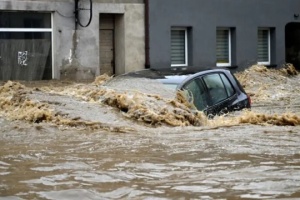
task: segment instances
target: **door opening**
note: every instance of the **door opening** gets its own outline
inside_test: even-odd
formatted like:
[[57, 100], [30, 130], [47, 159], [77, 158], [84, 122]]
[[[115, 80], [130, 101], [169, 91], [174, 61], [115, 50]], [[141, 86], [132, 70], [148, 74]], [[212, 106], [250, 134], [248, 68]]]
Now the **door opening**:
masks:
[[115, 74], [115, 46], [114, 42], [115, 34], [115, 15], [113, 14], [100, 14], [100, 32], [99, 30], [100, 38], [100, 74], [106, 74], [110, 76]]
[[288, 23], [285, 28], [285, 38], [286, 58], [286, 62], [289, 63], [293, 64], [297, 69], [300, 69], [300, 23]]

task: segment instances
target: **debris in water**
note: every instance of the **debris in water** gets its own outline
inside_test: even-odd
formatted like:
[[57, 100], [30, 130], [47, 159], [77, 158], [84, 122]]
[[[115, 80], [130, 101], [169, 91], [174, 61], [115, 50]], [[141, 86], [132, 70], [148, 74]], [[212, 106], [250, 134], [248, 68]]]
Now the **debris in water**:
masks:
[[61, 125], [80, 128], [81, 127], [92, 129], [102, 129], [111, 131], [116, 132], [126, 132], [135, 130], [126, 127], [110, 126], [97, 122], [82, 121], [77, 118], [70, 119], [63, 115], [59, 114], [59, 111], [55, 111], [51, 109], [47, 103], [43, 103], [33, 100], [29, 99], [27, 95], [32, 91], [23, 85], [17, 82], [8, 81], [4, 85], [0, 87], [0, 107], [1, 109], [0, 114], [1, 116], [11, 120], [24, 120], [33, 123], [37, 123], [46, 122], [55, 124], [60, 126]]
[[300, 93], [300, 88], [292, 85], [293, 83], [293, 77], [297, 76], [298, 73], [294, 66], [288, 63], [285, 68], [279, 69], [270, 69], [264, 66], [260, 65], [255, 65], [241, 72], [236, 73], [235, 75], [248, 94], [251, 96], [251, 99], [254, 104], [269, 104], [273, 102], [282, 103], [282, 101], [289, 101], [291, 95], [295, 94], [295, 92]]
[[288, 76], [295, 76], [299, 74], [299, 73], [293, 65], [288, 63], [288, 64], [285, 65], [285, 67], [280, 69], [279, 71], [285, 75]]
[[110, 80], [114, 77], [113, 76], [109, 76], [106, 74], [102, 74], [104, 75], [101, 75], [95, 78], [94, 82], [92, 83], [96, 85], [101, 85]]
[[238, 118], [239, 119], [239, 123], [242, 124], [248, 123], [249, 124], [261, 125], [266, 124], [280, 126], [295, 126], [300, 125], [300, 117], [294, 114], [290, 113], [286, 113], [279, 115], [278, 114], [270, 115], [263, 114], [252, 112], [246, 112], [244, 115]]
[[132, 95], [125, 93], [109, 92], [104, 95], [104, 98], [102, 102], [110, 106], [115, 107], [119, 109], [123, 112], [125, 116], [155, 126], [164, 124], [174, 126], [190, 126], [188, 125], [198, 126], [203, 125], [203, 122], [206, 117], [202, 112], [194, 111], [175, 99], [174, 100], [170, 100], [159, 97], [155, 95], [154, 96], [136, 92]]
[[[35, 88], [27, 87], [17, 82], [8, 81], [0, 87], [0, 115], [11, 120], [24, 120], [33, 123], [50, 123], [59, 126], [95, 129], [104, 129], [110, 131], [123, 132], [134, 131], [135, 128], [115, 125], [113, 120], [111, 124], [103, 123], [99, 120], [86, 120], [83, 116], [71, 115], [72, 110], [68, 110], [63, 112], [49, 102], [39, 100], [38, 96], [31, 95], [39, 92], [42, 96], [61, 95], [87, 104], [92, 108], [87, 115], [92, 115], [98, 112], [97, 109], [108, 107], [114, 112], [123, 113], [120, 116], [131, 120], [137, 124], [154, 127], [163, 126], [206, 126], [210, 127], [233, 126], [241, 124], [254, 124], [263, 125], [268, 124], [273, 125], [284, 126], [288, 125], [293, 126], [300, 125], [300, 117], [294, 113], [273, 114], [259, 113], [252, 111], [239, 112], [222, 116], [217, 116], [212, 120], [207, 118], [204, 113], [196, 110], [193, 104], [186, 100], [185, 95], [182, 91], [177, 92], [175, 98], [171, 98], [149, 92], [142, 92], [135, 90], [130, 90], [126, 85], [114, 89], [105, 84], [109, 81], [113, 81], [113, 78], [106, 75], [103, 75], [96, 78], [94, 82], [90, 83], [64, 83], [46, 84], [42, 82], [39, 87], [33, 84]], [[278, 105], [293, 108], [293, 105], [298, 105], [300, 101], [300, 83], [297, 70], [293, 66], [288, 64], [286, 67], [279, 70], [273, 69], [269, 69], [263, 66], [256, 65], [242, 72], [236, 73], [236, 76], [247, 91], [252, 97], [254, 107], [260, 105], [261, 107], [273, 105]], [[54, 104], [63, 105], [65, 102], [55, 102], [60, 100], [55, 100]], [[139, 82], [137, 85], [145, 86], [145, 84]], [[99, 107], [92, 107], [95, 105], [102, 105]]]
[[47, 105], [40, 103], [31, 101], [31, 100], [26, 98], [26, 93], [29, 92], [24, 85], [17, 82], [8, 81], [4, 86], [0, 87], [0, 107], [3, 114], [7, 117], [14, 120], [24, 120], [36, 123], [43, 121], [52, 121], [52, 111], [46, 107]]

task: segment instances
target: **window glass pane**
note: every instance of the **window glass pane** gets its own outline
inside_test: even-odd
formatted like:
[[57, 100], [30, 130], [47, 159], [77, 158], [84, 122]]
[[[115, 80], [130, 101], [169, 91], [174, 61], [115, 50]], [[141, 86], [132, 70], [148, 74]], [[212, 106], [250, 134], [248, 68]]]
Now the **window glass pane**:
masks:
[[269, 62], [269, 30], [258, 30], [258, 62]]
[[26, 12], [0, 12], [0, 28], [51, 28], [51, 14], [49, 13]]
[[221, 77], [225, 86], [227, 94], [228, 97], [232, 96], [234, 94], [234, 90], [231, 84], [228, 79], [224, 74], [220, 74]]
[[31, 80], [52, 79], [51, 49], [51, 32], [0, 32], [0, 80]]
[[230, 63], [230, 58], [229, 60], [230, 55], [229, 48], [229, 37], [230, 31], [228, 30], [222, 29], [218, 29], [217, 32], [217, 47], [216, 52], [217, 50], [217, 63]]
[[212, 103], [211, 101], [212, 105], [213, 105], [227, 98], [228, 97], [222, 81], [220, 76], [218, 75], [220, 74], [211, 74], [203, 77], [203, 79], [208, 89], [210, 97], [211, 97]]
[[200, 79], [194, 79], [184, 86], [183, 89], [188, 91], [188, 94], [191, 96], [187, 97], [192, 100], [193, 100], [193, 103], [198, 110], [203, 110], [208, 106], [207, 99], [207, 98], [204, 87]]
[[171, 64], [174, 65], [186, 64], [186, 44], [185, 46], [186, 40], [186, 30], [172, 30], [171, 33]]

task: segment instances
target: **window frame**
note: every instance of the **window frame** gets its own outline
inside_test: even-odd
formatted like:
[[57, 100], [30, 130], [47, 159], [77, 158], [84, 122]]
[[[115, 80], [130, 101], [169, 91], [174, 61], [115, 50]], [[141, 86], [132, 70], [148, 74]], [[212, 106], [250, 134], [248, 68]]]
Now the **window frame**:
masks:
[[[219, 73], [219, 77], [220, 76], [224, 86], [227, 93], [228, 98], [229, 98], [235, 95], [236, 93], [236, 91], [233, 85], [232, 84], [232, 83], [228, 77], [225, 73]], [[231, 89], [231, 91], [227, 88], [230, 87]], [[226, 82], [228, 83], [225, 83]]]
[[[271, 29], [269, 28], [258, 28], [257, 33], [257, 54], [258, 52], [258, 31], [268, 31], [268, 61], [263, 61], [261, 62], [257, 61], [257, 64], [260, 65], [270, 65], [271, 63]], [[258, 60], [258, 57], [257, 58]]]
[[[172, 58], [171, 61], [171, 67], [184, 67], [188, 66], [188, 28], [186, 27], [171, 27], [171, 38], [172, 36], [172, 31], [175, 30], [184, 31], [185, 37], [185, 45], [184, 47], [185, 51], [185, 56], [184, 54], [185, 59], [185, 63], [179, 64], [172, 64]], [[170, 55], [172, 55], [172, 49], [170, 49], [171, 51], [170, 50]], [[172, 39], [171, 41], [171, 46], [172, 44]]]
[[[227, 47], [228, 53], [228, 58], [229, 62], [227, 63], [218, 63], [218, 61], [217, 61], [216, 62], [216, 66], [219, 67], [227, 67], [231, 66], [232, 62], [232, 45], [231, 43], [232, 39], [231, 28], [227, 28], [223, 27], [225, 28], [218, 27], [216, 31], [221, 30], [227, 30], [228, 32], [228, 49]], [[216, 49], [218, 44], [217, 43], [217, 31], [216, 34]], [[217, 54], [216, 56], [217, 58]], [[216, 57], [216, 61], [217, 59]]]

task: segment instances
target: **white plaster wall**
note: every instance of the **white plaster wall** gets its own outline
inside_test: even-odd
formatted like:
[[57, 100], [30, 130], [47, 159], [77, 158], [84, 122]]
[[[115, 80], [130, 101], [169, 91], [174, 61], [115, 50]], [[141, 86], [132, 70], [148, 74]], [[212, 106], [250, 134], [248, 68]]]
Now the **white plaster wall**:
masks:
[[[116, 75], [136, 70], [143, 69], [145, 65], [145, 36], [144, 13], [144, 4], [125, 4], [99, 3], [95, 9], [95, 15], [99, 15], [100, 13], [104, 13], [119, 14], [116, 18], [115, 37], [115, 53]], [[96, 25], [99, 27], [99, 24]]]
[[[82, 66], [92, 68], [94, 75], [97, 76], [100, 74], [100, 53], [99, 40], [100, 42], [99, 33], [99, 26], [100, 22], [99, 19], [100, 13], [125, 14], [125, 7], [123, 4], [101, 3], [93, 3], [93, 18], [91, 23], [88, 27], [84, 28], [82, 27], [78, 27], [78, 48], [76, 52], [78, 58]], [[88, 21], [83, 19], [82, 21]]]
[[127, 4], [125, 7], [126, 10], [125, 15], [125, 72], [133, 71], [136, 70], [143, 69], [145, 65], [145, 39], [144, 10], [144, 5], [142, 4]]

